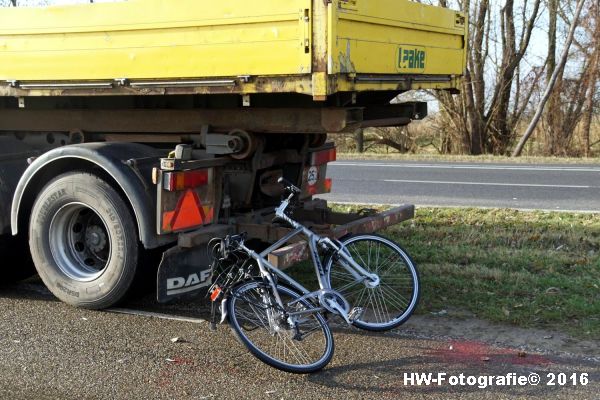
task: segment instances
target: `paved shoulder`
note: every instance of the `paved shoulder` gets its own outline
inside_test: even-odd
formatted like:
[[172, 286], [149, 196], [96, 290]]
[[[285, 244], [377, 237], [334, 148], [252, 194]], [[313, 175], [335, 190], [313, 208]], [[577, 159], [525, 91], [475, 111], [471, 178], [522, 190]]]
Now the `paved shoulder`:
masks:
[[[251, 356], [224, 325], [215, 332], [208, 330], [208, 324], [131, 315], [73, 309], [30, 287], [1, 287], [0, 304], [0, 398], [29, 400], [48, 399], [244, 399], [252, 398], [269, 399], [483, 399], [511, 398], [596, 399], [600, 397], [600, 368], [597, 363], [578, 358], [537, 354], [520, 355], [515, 349], [491, 346], [478, 342], [426, 338], [404, 331], [379, 335], [344, 329], [335, 331], [336, 351], [333, 362], [322, 372], [305, 376], [286, 374], [268, 367]], [[451, 385], [450, 377], [511, 376], [528, 377], [536, 373], [545, 383], [537, 385], [500, 385], [497, 380], [481, 389], [479, 384]], [[570, 376], [586, 374], [589, 384], [547, 385], [550, 374]], [[445, 373], [443, 382], [422, 381]], [[184, 339], [173, 344], [173, 337]]]

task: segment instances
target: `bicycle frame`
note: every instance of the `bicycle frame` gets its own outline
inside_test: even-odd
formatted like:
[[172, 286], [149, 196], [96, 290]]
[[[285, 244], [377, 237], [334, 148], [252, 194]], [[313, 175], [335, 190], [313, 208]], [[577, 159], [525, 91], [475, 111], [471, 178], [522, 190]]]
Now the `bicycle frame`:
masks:
[[[262, 276], [268, 280], [279, 306], [284, 307], [271, 274], [276, 275], [303, 295], [301, 299], [317, 295], [319, 291], [311, 292], [284, 272], [270, 263], [267, 259], [268, 254], [280, 248], [291, 239], [302, 234], [307, 238], [312, 259], [321, 292], [333, 290], [326, 278], [327, 273], [319, 255], [319, 247], [329, 250], [334, 250], [342, 262], [341, 265], [357, 280], [361, 280], [370, 287], [376, 287], [379, 283], [379, 276], [370, 273], [360, 266], [342, 246], [337, 244], [329, 238], [320, 236], [301, 224], [287, 216], [284, 212], [289, 203], [291, 197], [283, 201], [275, 214], [293, 226], [294, 230], [289, 233], [259, 254], [242, 244], [240, 248], [248, 253], [258, 264]], [[300, 313], [323, 311], [319, 309], [307, 310]], [[343, 317], [348, 321], [347, 315]]]

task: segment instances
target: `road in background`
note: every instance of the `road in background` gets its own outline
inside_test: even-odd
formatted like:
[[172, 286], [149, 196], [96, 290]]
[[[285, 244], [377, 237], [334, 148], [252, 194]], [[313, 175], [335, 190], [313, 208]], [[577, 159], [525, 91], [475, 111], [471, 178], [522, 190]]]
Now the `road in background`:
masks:
[[600, 212], [600, 165], [556, 165], [546, 164], [540, 165], [518, 164], [470, 164], [462, 163], [354, 160], [331, 163], [328, 168], [328, 176], [333, 178], [333, 193], [321, 197], [331, 201], [361, 203], [393, 204], [410, 203], [417, 205], [487, 207]]

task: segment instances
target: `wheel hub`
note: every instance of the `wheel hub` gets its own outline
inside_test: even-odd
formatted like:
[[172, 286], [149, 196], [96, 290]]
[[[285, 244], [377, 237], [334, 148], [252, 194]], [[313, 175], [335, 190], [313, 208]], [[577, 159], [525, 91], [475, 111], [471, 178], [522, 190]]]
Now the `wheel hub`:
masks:
[[105, 223], [93, 209], [81, 203], [71, 203], [64, 206], [54, 215], [50, 228], [50, 248], [55, 261], [60, 270], [71, 279], [84, 282], [96, 279], [102, 274], [108, 265], [111, 251], [110, 238]]
[[372, 289], [376, 288], [379, 286], [380, 282], [380, 277], [375, 274], [371, 274], [371, 276], [367, 279], [365, 279], [364, 283], [367, 288]]
[[85, 238], [86, 244], [91, 251], [95, 253], [102, 251], [106, 247], [107, 241], [107, 237], [105, 232], [100, 226], [94, 225], [90, 225], [86, 230]]

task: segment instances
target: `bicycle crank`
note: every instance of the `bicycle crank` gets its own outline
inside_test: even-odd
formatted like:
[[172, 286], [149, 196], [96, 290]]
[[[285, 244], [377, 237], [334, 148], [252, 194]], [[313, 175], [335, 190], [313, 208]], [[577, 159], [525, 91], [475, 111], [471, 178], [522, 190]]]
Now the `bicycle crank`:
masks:
[[320, 305], [328, 311], [332, 313], [340, 316], [344, 319], [346, 323], [350, 325], [351, 321], [349, 317], [350, 310], [350, 306], [346, 299], [338, 292], [334, 290], [328, 290], [324, 289], [320, 291], [318, 298]]

